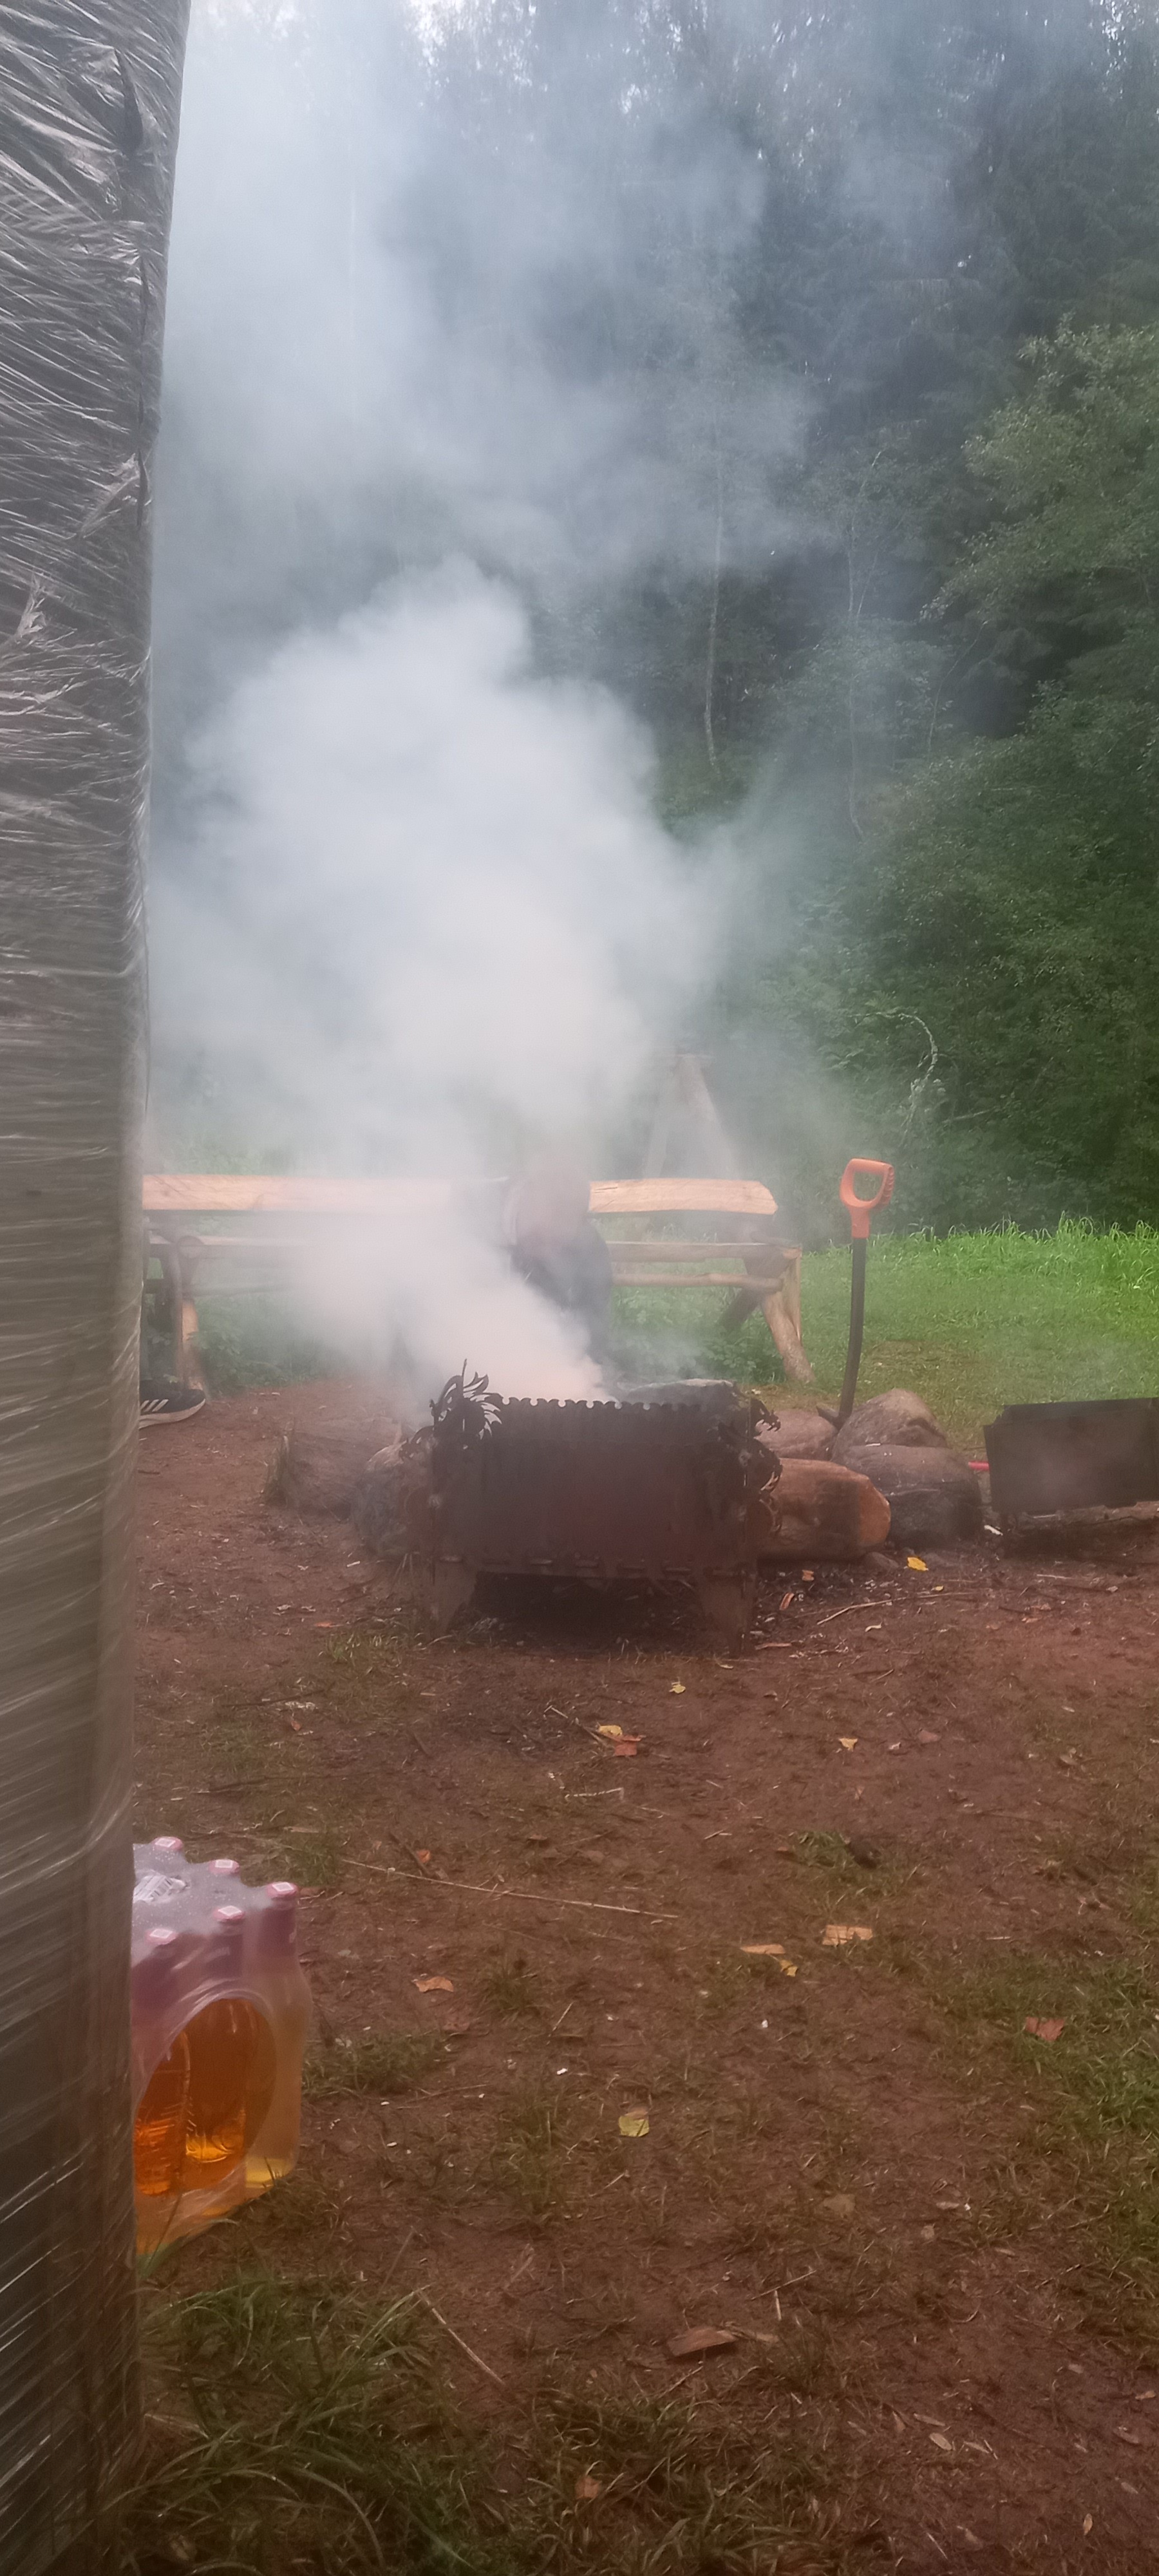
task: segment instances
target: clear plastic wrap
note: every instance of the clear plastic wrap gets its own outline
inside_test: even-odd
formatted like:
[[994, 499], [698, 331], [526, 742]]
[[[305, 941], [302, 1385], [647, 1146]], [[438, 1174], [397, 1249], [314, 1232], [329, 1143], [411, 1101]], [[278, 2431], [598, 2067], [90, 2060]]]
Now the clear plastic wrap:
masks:
[[0, 2548], [0, 2576], [36, 2576], [77, 2540], [134, 2427], [136, 2408], [129, 2068], [131, 1536], [141, 1235], [138, 1157], [144, 1047], [142, 868], [149, 748], [150, 471], [159, 395], [164, 276], [187, 0], [3, 0], [0, 6], [0, 978], [3, 1111], [0, 1117]]

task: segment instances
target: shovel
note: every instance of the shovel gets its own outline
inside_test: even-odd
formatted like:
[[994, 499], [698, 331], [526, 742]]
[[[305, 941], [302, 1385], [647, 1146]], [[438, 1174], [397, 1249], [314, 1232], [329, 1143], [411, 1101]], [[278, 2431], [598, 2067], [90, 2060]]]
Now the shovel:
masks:
[[[850, 1214], [852, 1245], [851, 1306], [849, 1344], [837, 1416], [837, 1428], [841, 1429], [851, 1412], [855, 1398], [863, 1340], [867, 1246], [872, 1214], [890, 1203], [895, 1183], [894, 1167], [888, 1163], [864, 1158], [851, 1158], [840, 1181], [840, 1199]], [[860, 1197], [855, 1184], [858, 1175], [876, 1176], [879, 1185], [873, 1197]]]

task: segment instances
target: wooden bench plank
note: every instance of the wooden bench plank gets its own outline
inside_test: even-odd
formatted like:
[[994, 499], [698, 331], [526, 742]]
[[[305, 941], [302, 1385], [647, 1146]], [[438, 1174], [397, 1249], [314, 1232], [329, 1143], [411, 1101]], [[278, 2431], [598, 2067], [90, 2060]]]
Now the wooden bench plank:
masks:
[[771, 1217], [777, 1213], [777, 1202], [765, 1185], [755, 1181], [683, 1176], [591, 1183], [589, 1209], [595, 1216], [628, 1216], [661, 1213], [709, 1213]]

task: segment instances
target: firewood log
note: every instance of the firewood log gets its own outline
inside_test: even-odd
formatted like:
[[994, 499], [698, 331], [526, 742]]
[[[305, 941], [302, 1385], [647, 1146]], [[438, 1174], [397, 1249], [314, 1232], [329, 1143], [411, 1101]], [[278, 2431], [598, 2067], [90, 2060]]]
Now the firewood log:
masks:
[[854, 1560], [886, 1541], [890, 1527], [890, 1505], [866, 1476], [824, 1460], [791, 1458], [783, 1460], [780, 1478], [770, 1495], [781, 1527], [764, 1552], [770, 1562], [797, 1563], [816, 1559], [833, 1561]]

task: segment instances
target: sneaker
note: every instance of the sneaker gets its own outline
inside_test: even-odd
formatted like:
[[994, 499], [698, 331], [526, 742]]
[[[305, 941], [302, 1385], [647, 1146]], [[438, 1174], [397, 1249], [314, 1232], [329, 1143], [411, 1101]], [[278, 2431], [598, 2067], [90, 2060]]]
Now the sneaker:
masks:
[[167, 1379], [141, 1379], [140, 1386], [140, 1427], [186, 1422], [203, 1409], [207, 1400], [205, 1389]]

